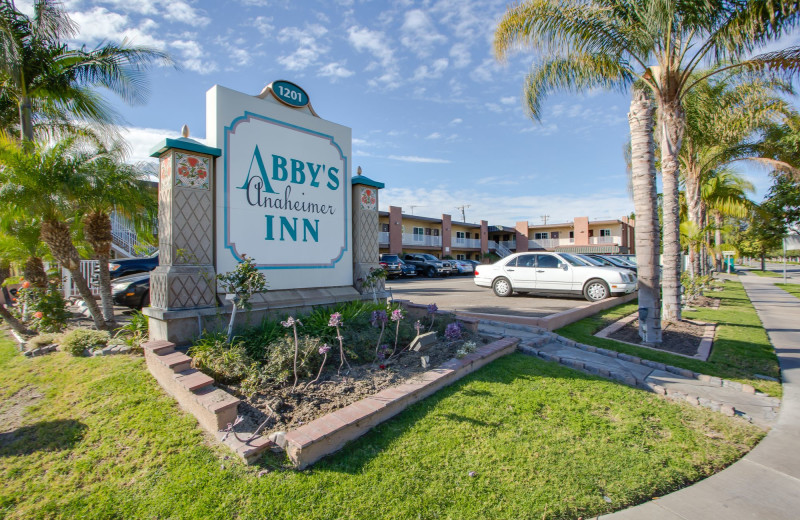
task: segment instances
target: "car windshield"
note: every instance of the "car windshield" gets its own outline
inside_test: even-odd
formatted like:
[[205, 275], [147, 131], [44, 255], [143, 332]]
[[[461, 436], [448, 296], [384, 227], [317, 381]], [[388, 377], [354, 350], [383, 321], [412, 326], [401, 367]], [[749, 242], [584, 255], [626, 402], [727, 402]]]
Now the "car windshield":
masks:
[[438, 261], [438, 259], [432, 255], [428, 254], [419, 255], [426, 260], [431, 261]]
[[395, 255], [383, 255], [381, 258], [382, 261], [389, 262], [398, 262], [399, 258]]
[[579, 258], [592, 265], [597, 266], [603, 266], [606, 265], [602, 262], [594, 258], [587, 256], [580, 255]]
[[570, 264], [574, 266], [586, 266], [591, 264], [573, 255], [565, 253], [559, 253], [560, 257]]
[[623, 264], [631, 266], [635, 266], [635, 263], [629, 260], [628, 258], [620, 256], [614, 256], [613, 258], [617, 260]]

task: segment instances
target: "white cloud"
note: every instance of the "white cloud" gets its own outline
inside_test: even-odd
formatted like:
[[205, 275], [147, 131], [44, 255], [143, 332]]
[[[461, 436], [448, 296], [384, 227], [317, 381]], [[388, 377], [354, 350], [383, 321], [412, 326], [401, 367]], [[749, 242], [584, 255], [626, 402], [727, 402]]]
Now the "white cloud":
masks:
[[450, 52], [450, 56], [453, 60], [453, 66], [456, 68], [463, 68], [467, 66], [471, 61], [471, 55], [469, 51], [469, 46], [465, 43], [455, 43], [451, 48]]
[[338, 63], [340, 62], [332, 62], [321, 67], [319, 71], [319, 75], [325, 77], [330, 77], [335, 79], [342, 78], [346, 78], [351, 76], [355, 73], [345, 67], [346, 62]]
[[[171, 131], [165, 129], [132, 127], [121, 128], [122, 136], [128, 144], [131, 151], [128, 162], [132, 163], [143, 162], [151, 162], [157, 160], [149, 157], [152, 149], [166, 138], [177, 138], [180, 134], [180, 129], [177, 128]], [[203, 140], [193, 137], [191, 138], [199, 141]]]
[[387, 158], [398, 161], [417, 163], [444, 164], [452, 163], [450, 160], [434, 158], [430, 158], [415, 156], [401, 156], [391, 155]]
[[426, 139], [440, 139], [442, 136], [443, 135], [438, 132], [433, 132], [426, 137]]
[[516, 103], [517, 101], [517, 97], [515, 96], [507, 96], [509, 97], [504, 97], [500, 98], [500, 103], [506, 105], [512, 105]]
[[558, 130], [558, 125], [554, 123], [542, 123], [540, 124], [534, 123], [529, 126], [524, 127], [520, 132], [523, 133], [532, 133], [537, 135], [547, 136], [555, 134]]
[[297, 27], [285, 27], [279, 31], [277, 38], [280, 43], [289, 43], [295, 50], [290, 54], [281, 56], [276, 60], [288, 70], [303, 70], [317, 64], [322, 56], [328, 53], [329, 48], [317, 41], [327, 33], [327, 28], [317, 24], [310, 24], [302, 29]]
[[264, 36], [271, 36], [275, 30], [275, 26], [271, 23], [273, 22], [273, 17], [258, 16], [252, 21], [252, 25]]
[[355, 50], [359, 52], [366, 52], [373, 56], [376, 61], [370, 64], [367, 68], [368, 71], [379, 65], [383, 70], [382, 74], [368, 82], [371, 86], [384, 86], [390, 88], [394, 88], [398, 86], [400, 79], [400, 75], [393, 51], [385, 34], [379, 31], [373, 31], [367, 28], [361, 28], [354, 26], [348, 29], [348, 40]]
[[164, 16], [168, 21], [184, 23], [194, 26], [204, 27], [211, 22], [210, 18], [201, 15], [200, 12], [187, 3], [174, 0], [170, 0], [162, 5], [165, 10]]
[[217, 66], [215, 62], [211, 61], [206, 61], [203, 59], [206, 55], [199, 42], [192, 40], [175, 40], [170, 43], [170, 47], [178, 50], [181, 54], [183, 58], [182, 65], [187, 69], [202, 74], [208, 74], [217, 70]]
[[269, 0], [238, 0], [242, 5], [247, 6], [261, 7], [265, 7], [269, 5]]
[[500, 67], [494, 58], [489, 58], [482, 60], [484, 61], [470, 73], [470, 78], [477, 82], [488, 82], [495, 78], [500, 71]]
[[70, 17], [79, 26], [79, 31], [75, 38], [76, 42], [90, 45], [97, 44], [103, 41], [113, 41], [119, 43], [127, 39], [132, 45], [152, 47], [158, 49], [165, 49], [165, 41], [152, 35], [158, 27], [155, 21], [145, 18], [139, 23], [138, 27], [134, 27], [129, 18], [125, 15], [109, 11], [102, 7], [96, 7], [89, 12], [70, 12]]
[[449, 125], [454, 126], [462, 123], [463, 121], [463, 119], [459, 118], [454, 118], [449, 124]]
[[427, 14], [418, 8], [405, 13], [405, 18], [401, 30], [402, 35], [400, 39], [401, 43], [415, 53], [417, 56], [422, 58], [430, 55], [436, 45], [444, 43], [448, 40], [446, 37], [438, 33], [433, 23]]

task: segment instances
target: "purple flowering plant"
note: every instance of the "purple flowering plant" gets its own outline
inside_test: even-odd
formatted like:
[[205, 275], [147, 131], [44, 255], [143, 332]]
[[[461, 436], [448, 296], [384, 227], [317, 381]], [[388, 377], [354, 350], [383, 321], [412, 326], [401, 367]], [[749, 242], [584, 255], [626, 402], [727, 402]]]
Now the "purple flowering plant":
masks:
[[429, 330], [432, 330], [434, 323], [435, 316], [438, 311], [438, 306], [434, 303], [430, 303], [432, 304], [428, 304], [427, 309], [428, 313], [431, 317], [431, 321], [429, 326]]
[[389, 357], [393, 356], [396, 352], [399, 338], [399, 330], [401, 321], [404, 319], [404, 311], [400, 308], [396, 308], [391, 313], [391, 320], [396, 322], [395, 339], [394, 343], [394, 347], [392, 353]]
[[340, 364], [336, 374], [339, 375], [344, 364], [346, 363], [349, 371], [351, 367], [348, 360], [346, 358], [343, 347], [343, 337], [340, 331], [340, 327], [343, 323], [341, 313], [337, 312], [331, 314], [328, 325], [336, 328], [337, 333], [336, 337], [339, 342]]
[[297, 385], [298, 376], [297, 369], [297, 360], [299, 347], [299, 343], [297, 331], [297, 325], [303, 326], [299, 319], [289, 316], [286, 320], [281, 322], [280, 324], [286, 328], [292, 328], [294, 336], [294, 359], [293, 363], [294, 381], [292, 389], [294, 390]]
[[323, 356], [323, 360], [319, 369], [318, 374], [315, 379], [306, 385], [306, 387], [314, 383], [319, 380], [327, 359], [327, 355], [331, 348], [327, 343], [321, 346], [318, 350], [319, 354]]
[[445, 330], [445, 338], [450, 341], [456, 341], [462, 338], [462, 329], [460, 323], [456, 322], [451, 322], [453, 323], [448, 324]]

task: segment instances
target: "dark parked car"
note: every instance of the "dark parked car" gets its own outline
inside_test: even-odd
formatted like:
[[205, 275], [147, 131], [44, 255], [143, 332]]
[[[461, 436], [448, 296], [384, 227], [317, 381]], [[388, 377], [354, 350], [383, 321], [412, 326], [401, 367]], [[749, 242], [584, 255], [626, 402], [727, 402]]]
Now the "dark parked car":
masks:
[[387, 278], [395, 278], [403, 275], [401, 261], [398, 255], [394, 254], [380, 254], [379, 260], [380, 266], [387, 272]]
[[116, 259], [109, 262], [109, 269], [112, 280], [124, 276], [136, 273], [148, 272], [156, 268], [159, 264], [159, 252], [157, 251], [150, 256], [141, 258], [136, 258]]
[[404, 277], [417, 276], [417, 271], [416, 266], [406, 263], [402, 260], [400, 260], [402, 272]]
[[150, 276], [150, 272], [141, 273], [124, 276], [117, 279], [113, 282], [111, 287], [113, 300], [116, 305], [124, 306], [135, 309], [140, 309], [150, 305], [150, 294], [149, 290]]

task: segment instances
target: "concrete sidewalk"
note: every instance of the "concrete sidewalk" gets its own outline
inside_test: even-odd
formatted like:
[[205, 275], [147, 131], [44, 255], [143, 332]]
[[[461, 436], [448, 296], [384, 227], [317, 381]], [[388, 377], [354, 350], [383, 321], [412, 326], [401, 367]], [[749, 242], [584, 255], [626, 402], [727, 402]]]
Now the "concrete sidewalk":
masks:
[[745, 274], [740, 278], [761, 319], [779, 358], [783, 381], [783, 399], [776, 425], [759, 445], [743, 458], [725, 470], [691, 486], [648, 503], [601, 517], [613, 520], [641, 519], [654, 520], [692, 520], [725, 519], [794, 520], [800, 517], [800, 300], [773, 285], [778, 279]]

